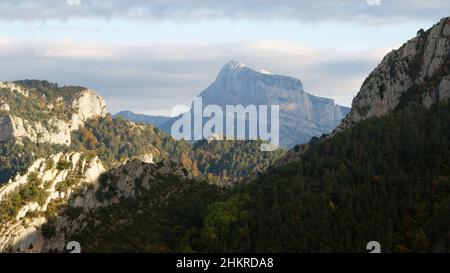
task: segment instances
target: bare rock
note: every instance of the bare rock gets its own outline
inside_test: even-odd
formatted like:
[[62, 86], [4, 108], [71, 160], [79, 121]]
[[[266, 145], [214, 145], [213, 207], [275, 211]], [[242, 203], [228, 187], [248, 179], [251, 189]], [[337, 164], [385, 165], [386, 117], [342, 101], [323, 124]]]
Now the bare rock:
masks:
[[[69, 105], [65, 105], [65, 99], [61, 97], [56, 98], [53, 102], [49, 102], [46, 106], [46, 112], [53, 116], [50, 118], [46, 117], [34, 121], [28, 120], [20, 116], [12, 115], [0, 117], [0, 141], [5, 141], [12, 138], [16, 140], [18, 143], [22, 143], [22, 139], [27, 138], [36, 143], [47, 143], [65, 145], [71, 145], [71, 132], [80, 128], [89, 119], [99, 117], [104, 117], [106, 114], [106, 105], [104, 99], [90, 89], [85, 89], [73, 95]], [[34, 99], [29, 96], [29, 91], [19, 85], [12, 83], [0, 83], [0, 88], [7, 88], [14, 92], [16, 91], [28, 99]], [[71, 118], [63, 119], [55, 112], [61, 108], [65, 108], [69, 109]], [[0, 110], [10, 112], [10, 105], [4, 103], [0, 105]]]
[[[375, 116], [383, 116], [396, 109], [399, 105], [403, 95], [410, 90], [414, 85], [424, 92], [421, 95], [423, 105], [428, 107], [442, 97], [448, 96], [448, 75], [441, 75], [445, 68], [450, 62], [450, 18], [443, 18], [440, 22], [422, 35], [414, 38], [410, 40], [397, 50], [395, 50], [386, 55], [382, 61], [363, 83], [359, 92], [352, 102], [352, 109], [345, 119], [341, 123], [335, 131], [336, 132], [350, 127], [354, 124], [362, 120]], [[433, 89], [429, 90], [423, 87], [425, 83], [432, 83], [434, 78], [439, 77], [444, 78], [441, 83]]]

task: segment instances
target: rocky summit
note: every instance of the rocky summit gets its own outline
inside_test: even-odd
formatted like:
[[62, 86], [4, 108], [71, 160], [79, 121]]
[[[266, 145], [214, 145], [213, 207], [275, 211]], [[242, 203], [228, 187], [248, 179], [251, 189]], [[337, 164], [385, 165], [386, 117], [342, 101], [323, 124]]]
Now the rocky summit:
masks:
[[353, 100], [351, 112], [340, 125], [337, 131], [347, 128], [362, 120], [375, 116], [383, 116], [400, 107], [413, 103], [429, 107], [434, 101], [441, 101], [450, 97], [450, 17], [443, 19], [427, 31], [419, 30], [416, 37], [409, 40], [397, 50], [390, 52], [364, 82], [358, 94]]
[[0, 82], [0, 141], [6, 141], [12, 139], [20, 143], [25, 137], [36, 143], [47, 143], [65, 145], [70, 145], [71, 141], [71, 132], [79, 129], [87, 119], [98, 117], [104, 117], [106, 114], [106, 105], [104, 99], [99, 96], [96, 92], [90, 89], [79, 87], [58, 87], [57, 85], [46, 82], [27, 80], [26, 81], [8, 82]]
[[[252, 105], [279, 105], [280, 109], [280, 144], [285, 147], [292, 147], [297, 144], [308, 142], [312, 137], [331, 132], [340, 122], [350, 110], [349, 108], [337, 105], [332, 99], [319, 97], [310, 94], [304, 91], [302, 82], [295, 78], [287, 76], [273, 74], [265, 70], [256, 71], [240, 62], [234, 61], [230, 61], [221, 70], [216, 79], [207, 89], [200, 93], [199, 97], [203, 99], [203, 107], [210, 105], [218, 105], [225, 111], [225, 105], [241, 105], [245, 106]], [[172, 119], [160, 127], [167, 132], [170, 132], [170, 125], [174, 123]]]

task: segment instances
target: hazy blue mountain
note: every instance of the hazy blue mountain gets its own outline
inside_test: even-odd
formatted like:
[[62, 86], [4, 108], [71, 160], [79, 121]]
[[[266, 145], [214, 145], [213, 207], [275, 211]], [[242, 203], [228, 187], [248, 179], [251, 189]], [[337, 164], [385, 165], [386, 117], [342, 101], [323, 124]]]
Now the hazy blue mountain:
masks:
[[113, 117], [119, 117], [119, 116], [125, 119], [135, 122], [142, 122], [148, 124], [155, 125], [153, 126], [158, 126], [162, 124], [170, 119], [170, 117], [158, 116], [152, 116], [141, 114], [137, 114], [131, 111], [126, 110], [115, 114]]
[[[263, 70], [259, 71], [254, 70], [237, 61], [231, 61], [222, 68], [216, 79], [207, 89], [200, 93], [199, 97], [203, 99], [203, 107], [212, 104], [219, 105], [224, 109], [226, 105], [280, 105], [280, 144], [285, 147], [292, 147], [297, 144], [308, 142], [314, 136], [319, 136], [325, 133], [330, 133], [350, 111], [350, 108], [337, 105], [332, 99], [319, 97], [310, 94], [304, 91], [303, 85], [301, 81], [292, 77], [280, 75], [275, 75]], [[170, 133], [170, 129], [175, 119], [172, 119], [161, 125], [162, 130]]]

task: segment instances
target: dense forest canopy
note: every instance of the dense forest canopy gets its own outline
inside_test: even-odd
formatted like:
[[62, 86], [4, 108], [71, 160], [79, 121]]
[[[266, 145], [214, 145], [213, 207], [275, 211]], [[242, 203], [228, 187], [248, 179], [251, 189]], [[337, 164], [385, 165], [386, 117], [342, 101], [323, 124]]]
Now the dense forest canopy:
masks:
[[[110, 172], [127, 172], [126, 162], [143, 154], [152, 154], [157, 165], [168, 159], [179, 164], [190, 178], [186, 180], [170, 175], [157, 178], [149, 189], [141, 189], [140, 195], [135, 198], [124, 198], [120, 203], [88, 212], [86, 228], [72, 238], [81, 241], [86, 251], [229, 252], [333, 252], [364, 252], [367, 241], [380, 241], [384, 252], [449, 252], [450, 232], [450, 162], [450, 102], [435, 103], [429, 109], [418, 105], [415, 90], [409, 90], [397, 110], [384, 117], [372, 117], [332, 136], [313, 138], [305, 148], [294, 149], [287, 154], [281, 149], [271, 152], [260, 152], [261, 141], [199, 141], [193, 144], [186, 141], [177, 141], [154, 126], [132, 122], [109, 115], [89, 120], [78, 130], [72, 133], [70, 146], [34, 143], [25, 138], [19, 143], [13, 140], [0, 142], [0, 181], [5, 182], [16, 174], [25, 171], [33, 161], [60, 152], [80, 151], [92, 158], [98, 156], [108, 171], [100, 183], [114, 183]], [[16, 189], [1, 205], [2, 221], [11, 220], [27, 202], [42, 203], [48, 194], [42, 181], [31, 175], [27, 184]], [[45, 101], [13, 98], [6, 90], [0, 89], [0, 98], [11, 104], [12, 109], [27, 108], [20, 114], [25, 118], [32, 118], [43, 107]], [[25, 81], [18, 83], [39, 92], [46, 92], [45, 100], [61, 93], [69, 95], [79, 89], [62, 87], [46, 82]], [[52, 208], [53, 217], [59, 211], [75, 219], [80, 210], [70, 207]], [[54, 236], [54, 228], [51, 219], [42, 229], [49, 237]], [[58, 170], [65, 170], [64, 162], [53, 162]], [[58, 184], [58, 189], [68, 188], [69, 183]], [[114, 192], [105, 192], [102, 198], [113, 196]], [[136, 178], [136, 183], [141, 183], [143, 178]]]
[[[440, 103], [428, 109], [421, 107], [410, 107], [381, 118], [371, 118], [333, 137], [314, 142], [298, 160], [271, 169], [248, 184], [230, 189], [219, 189], [202, 182], [182, 183], [175, 180], [160, 185], [157, 192], [151, 190], [140, 199], [131, 199], [123, 202], [120, 207], [105, 208], [91, 214], [86, 229], [73, 237], [81, 242], [87, 251], [196, 251], [225, 252], [234, 251], [257, 252], [364, 252], [367, 242], [375, 240], [380, 242], [384, 252], [448, 252], [450, 248], [450, 165], [450, 122], [450, 103]], [[184, 191], [170, 195], [169, 201], [159, 204], [165, 209], [155, 209], [154, 204], [147, 204], [146, 198], [155, 198], [173, 191], [172, 187], [184, 187]], [[136, 207], [140, 207], [140, 214], [133, 213]], [[97, 219], [101, 219], [102, 225], [94, 224]], [[126, 223], [121, 221], [126, 216]]]
[[192, 170], [194, 174], [208, 176], [211, 182], [224, 185], [239, 181], [246, 177], [256, 175], [270, 166], [286, 152], [282, 148], [270, 153], [260, 151], [261, 141], [229, 141], [225, 140], [203, 141], [193, 144], [183, 140], [177, 141], [158, 128], [144, 123], [133, 123], [119, 117], [114, 119], [109, 113], [106, 117], [88, 120], [83, 127], [72, 133], [72, 142], [69, 147], [43, 143], [38, 144], [25, 139], [21, 143], [11, 140], [0, 143], [0, 150], [4, 156], [0, 156], [0, 183], [5, 182], [16, 174], [25, 171], [37, 158], [45, 158], [52, 154], [62, 151], [88, 151], [99, 157], [107, 169], [120, 165], [129, 159], [145, 154], [152, 153], [155, 163], [165, 158], [181, 162], [188, 170]]

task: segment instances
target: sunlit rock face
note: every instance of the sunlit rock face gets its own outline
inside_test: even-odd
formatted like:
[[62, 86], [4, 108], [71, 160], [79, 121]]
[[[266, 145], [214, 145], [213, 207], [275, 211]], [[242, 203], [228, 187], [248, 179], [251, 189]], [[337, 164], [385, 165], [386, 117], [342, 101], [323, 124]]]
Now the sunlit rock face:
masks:
[[[106, 116], [106, 105], [104, 99], [91, 89], [83, 88], [79, 91], [68, 94], [61, 92], [60, 96], [55, 98], [51, 98], [43, 92], [15, 83], [0, 82], [1, 91], [0, 120], [0, 141], [6, 141], [10, 139], [15, 139], [19, 144], [25, 137], [36, 143], [45, 143], [65, 145], [70, 145], [71, 141], [71, 132], [78, 129], [83, 125], [85, 121], [91, 118], [102, 117]], [[32, 109], [35, 111], [30, 120], [30, 115], [26, 116], [20, 115], [26, 110], [31, 110], [21, 108], [26, 100], [38, 101], [46, 106], [43, 106], [39, 109]], [[15, 100], [20, 101], [21, 104], [14, 103]]]
[[[23, 204], [12, 219], [0, 221], [0, 252], [45, 252], [55, 249], [62, 250], [67, 242], [65, 235], [80, 229], [78, 219], [82, 218], [83, 214], [102, 205], [95, 197], [95, 191], [98, 187], [98, 179], [105, 171], [102, 162], [96, 157], [90, 157], [77, 151], [70, 153], [60, 153], [36, 160], [24, 174], [19, 174], [7, 183], [0, 187], [0, 204], [5, 204], [14, 197], [14, 193], [19, 189], [37, 181], [36, 187], [43, 193], [43, 199], [38, 202], [30, 201]], [[76, 220], [55, 214], [60, 210], [67, 206], [80, 209], [80, 215]], [[54, 226], [56, 226], [56, 236], [47, 239], [43, 234], [43, 226], [52, 218], [54, 218]], [[65, 168], [58, 167], [58, 162], [65, 162]], [[49, 162], [53, 162], [50, 166]], [[69, 185], [67, 181], [71, 181]]]
[[[301, 81], [292, 77], [273, 74], [265, 70], [256, 71], [237, 61], [231, 61], [222, 68], [215, 81], [205, 90], [198, 96], [202, 98], [203, 107], [210, 105], [219, 105], [225, 111], [225, 105], [242, 105], [244, 106], [253, 105], [257, 106], [262, 105], [272, 106], [277, 104], [280, 108], [280, 119], [279, 123], [280, 133], [280, 144], [285, 147], [291, 147], [297, 144], [308, 142], [314, 136], [321, 136], [322, 134], [331, 132], [347, 114], [350, 109], [342, 106], [336, 105], [332, 99], [318, 97], [305, 92]], [[173, 120], [164, 124], [161, 128], [167, 132], [170, 132], [170, 126], [173, 122]]]
[[450, 18], [443, 18], [440, 22], [427, 31], [419, 31], [417, 36], [407, 42], [398, 49], [388, 54], [364, 82], [358, 94], [353, 100], [351, 112], [340, 125], [337, 131], [347, 128], [360, 121], [375, 116], [383, 116], [403, 105], [410, 103], [420, 104], [428, 107], [435, 102], [443, 100], [449, 97], [450, 49]]
[[72, 99], [70, 107], [73, 111], [71, 117], [70, 124], [71, 130], [78, 130], [80, 126], [82, 126], [87, 119], [98, 117], [104, 117], [106, 114], [106, 104], [103, 98], [94, 91], [90, 89], [86, 89], [76, 94]]

